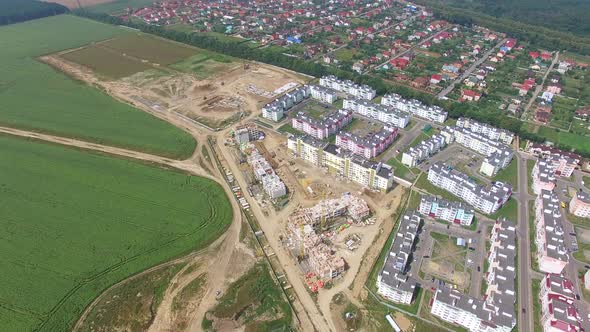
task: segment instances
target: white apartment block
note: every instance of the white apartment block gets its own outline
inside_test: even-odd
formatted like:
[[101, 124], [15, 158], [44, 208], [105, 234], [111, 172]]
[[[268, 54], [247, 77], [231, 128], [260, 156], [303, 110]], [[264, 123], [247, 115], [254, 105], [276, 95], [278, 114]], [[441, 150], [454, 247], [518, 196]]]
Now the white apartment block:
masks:
[[352, 113], [353, 112], [341, 109], [324, 116], [318, 119], [312, 117], [303, 112], [298, 112], [296, 116], [292, 118], [292, 127], [295, 129], [305, 133], [317, 139], [325, 139], [334, 134], [340, 130], [352, 121]]
[[368, 159], [375, 157], [387, 149], [394, 141], [398, 134], [398, 129], [393, 127], [385, 127], [377, 133], [370, 133], [363, 137], [347, 132], [341, 132], [337, 134], [335, 144], [340, 147], [353, 153], [354, 154], [362, 156]]
[[366, 85], [360, 85], [353, 82], [349, 80], [342, 80], [332, 75], [327, 76], [320, 77], [320, 86], [330, 88], [342, 92], [346, 93], [355, 97], [370, 100], [376, 97], [376, 90]]
[[417, 238], [421, 220], [419, 215], [415, 213], [406, 213], [402, 217], [389, 253], [386, 258], [382, 269], [377, 279], [377, 283], [378, 293], [387, 299], [393, 302], [405, 304], [410, 304], [413, 298], [417, 283], [414, 279], [406, 275], [412, 251]]
[[385, 106], [361, 99], [344, 99], [343, 108], [354, 112], [358, 114], [381, 122], [387, 125], [391, 125], [400, 128], [404, 128], [408, 125], [410, 117], [409, 113], [397, 110], [391, 107]]
[[419, 208], [419, 212], [423, 215], [433, 218], [464, 226], [469, 226], [472, 222], [475, 214], [474, 209], [461, 202], [452, 202], [429, 195], [422, 195]]
[[457, 120], [456, 126], [462, 128], [468, 129], [473, 132], [481, 134], [492, 140], [501, 142], [507, 145], [511, 144], [514, 137], [514, 133], [506, 130], [494, 127], [484, 123], [481, 123], [472, 119], [462, 117]]
[[543, 159], [538, 159], [536, 162], [531, 175], [533, 179], [532, 187], [535, 194], [538, 195], [544, 190], [549, 191], [553, 191], [556, 185], [555, 168], [547, 160]]
[[447, 141], [445, 137], [439, 134], [436, 134], [431, 137], [423, 141], [416, 146], [410, 148], [402, 154], [402, 158], [401, 163], [409, 167], [414, 167], [421, 163], [421, 162], [437, 153], [447, 145]]
[[482, 134], [474, 132], [469, 129], [458, 127], [453, 128], [446, 128], [446, 133], [452, 133], [456, 142], [487, 157], [482, 164], [480, 171], [489, 176], [494, 176], [499, 170], [508, 166], [512, 159], [513, 155], [513, 151], [506, 144], [493, 140]]
[[572, 198], [569, 204], [569, 212], [579, 217], [586, 218], [590, 218], [590, 194], [579, 190]]
[[309, 136], [301, 137], [289, 137], [287, 144], [288, 148], [298, 157], [303, 159], [319, 167], [324, 167], [348, 179], [372, 190], [387, 191], [393, 186], [393, 168], [386, 164], [371, 161], [363, 157], [342, 151], [340, 147], [320, 141]]
[[337, 99], [338, 101], [338, 93], [337, 91], [333, 89], [315, 85], [310, 85], [311, 96], [312, 98], [324, 103], [333, 104]]
[[488, 256], [489, 267], [486, 278], [488, 284], [485, 299], [474, 298], [457, 290], [446, 287], [441, 287], [436, 290], [431, 309], [431, 313], [445, 321], [462, 326], [470, 331], [485, 332], [510, 332], [516, 324], [516, 314], [514, 306], [516, 301], [515, 282], [516, 272], [515, 268], [516, 248], [516, 228], [514, 223], [500, 218], [495, 224], [492, 230], [490, 252]]
[[276, 122], [280, 121], [284, 116], [284, 110], [283, 108], [273, 104], [266, 104], [262, 109], [262, 117], [273, 121]]
[[262, 108], [262, 116], [266, 118], [276, 122], [280, 121], [283, 117], [285, 112], [301, 102], [305, 99], [309, 98], [311, 94], [310, 87], [306, 85], [289, 92], [267, 104]]
[[535, 210], [536, 224], [535, 241], [537, 248], [537, 257], [539, 268], [542, 272], [550, 273], [561, 274], [563, 270], [569, 261], [569, 256], [564, 241], [564, 231], [562, 223], [562, 216], [559, 206], [559, 200], [553, 191], [542, 190], [541, 194], [536, 197], [535, 204]]
[[434, 185], [450, 192], [454, 195], [462, 199], [476, 209], [484, 213], [489, 214], [496, 212], [499, 209], [508, 201], [512, 193], [512, 186], [498, 181], [486, 187], [478, 184], [466, 175], [451, 168], [443, 163], [437, 162], [430, 167], [428, 174], [428, 180]]
[[443, 123], [447, 119], [448, 113], [440, 107], [436, 106], [429, 106], [424, 104], [417, 100], [408, 100], [403, 98], [397, 94], [390, 94], [383, 96], [381, 103], [382, 105], [394, 107], [396, 109], [401, 111], [410, 113], [415, 116], [439, 123]]

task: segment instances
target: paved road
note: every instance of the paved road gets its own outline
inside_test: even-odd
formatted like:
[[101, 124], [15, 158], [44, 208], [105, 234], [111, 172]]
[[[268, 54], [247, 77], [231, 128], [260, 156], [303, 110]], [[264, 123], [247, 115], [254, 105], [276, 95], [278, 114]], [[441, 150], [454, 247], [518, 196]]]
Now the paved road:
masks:
[[489, 58], [490, 55], [506, 41], [506, 39], [503, 39], [496, 45], [485, 53], [482, 57], [477, 60], [461, 75], [457, 78], [448, 86], [437, 94], [437, 97], [440, 99], [444, 97], [453, 90], [456, 85], [461, 82], [467, 77], [480, 65]]
[[525, 119], [531, 117], [528, 113], [535, 100], [536, 100], [538, 96], [542, 90], [544, 86], [545, 81], [548, 76], [549, 72], [550, 73], [557, 62], [559, 58], [559, 51], [558, 51], [553, 59], [553, 60], [547, 71], [545, 73], [542, 80], [542, 83], [536, 86], [532, 96], [527, 104], [524, 109], [523, 112], [522, 118]]
[[390, 159], [396, 157], [399, 153], [395, 151], [399, 149], [402, 153], [407, 147], [414, 139], [420, 135], [422, 129], [425, 122], [412, 116], [411, 121], [415, 121], [417, 123], [408, 131], [403, 129], [399, 131], [401, 137], [395, 141], [391, 147], [380, 156], [380, 161], [386, 162]]
[[379, 68], [387, 64], [392, 60], [400, 57], [407, 54], [412, 51], [419, 47], [426, 42], [429, 41], [435, 37], [438, 33], [449, 30], [454, 25], [449, 25], [449, 26], [445, 28], [438, 31], [433, 32], [432, 35], [418, 43], [412, 46], [406, 50], [388, 59], [384, 62], [375, 66], [369, 66], [368, 69], [363, 72], [363, 74], [367, 74], [368, 72], [374, 68]]
[[[529, 228], [529, 215], [528, 202], [535, 197], [528, 194], [528, 176], [530, 176], [527, 171], [525, 155], [518, 152], [516, 154], [518, 169], [518, 183], [519, 191], [515, 198], [518, 203], [518, 229], [517, 233], [518, 239], [518, 299], [519, 306], [518, 309], [518, 323], [520, 331], [531, 331], [534, 325], [533, 320], [533, 305], [532, 290], [531, 286], [532, 282], [531, 255], [537, 253], [531, 253], [530, 247]], [[527, 308], [526, 314], [522, 312], [521, 308]]]

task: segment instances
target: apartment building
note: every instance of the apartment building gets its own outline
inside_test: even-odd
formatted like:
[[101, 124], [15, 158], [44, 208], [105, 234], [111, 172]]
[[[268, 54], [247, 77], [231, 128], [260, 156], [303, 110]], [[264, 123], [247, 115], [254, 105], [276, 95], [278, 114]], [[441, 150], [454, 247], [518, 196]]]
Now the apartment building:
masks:
[[532, 187], [535, 194], [538, 195], [544, 190], [549, 191], [553, 191], [556, 185], [555, 168], [547, 160], [538, 158], [532, 171], [532, 175], [533, 181]]
[[516, 228], [514, 223], [505, 219], [500, 219], [495, 222], [490, 238], [491, 242], [490, 252], [488, 256], [489, 268], [486, 275], [486, 281], [488, 285], [484, 299], [475, 298], [457, 290], [446, 287], [439, 287], [436, 291], [432, 302], [431, 313], [445, 321], [462, 326], [470, 331], [487, 332], [510, 332], [516, 324], [516, 314], [514, 306], [516, 300], [515, 281], [516, 271], [515, 267], [516, 251]]
[[304, 132], [317, 139], [325, 139], [337, 132], [352, 121], [352, 111], [342, 109], [317, 118], [314, 118], [303, 112], [298, 112], [295, 117], [292, 118], [292, 127], [297, 130]]
[[284, 113], [293, 107], [311, 96], [311, 91], [310, 86], [305, 85], [283, 95], [262, 107], [262, 113], [263, 117], [271, 120], [277, 122], [281, 120], [284, 116]]
[[542, 190], [540, 195], [538, 195], [535, 201], [536, 230], [535, 235], [535, 242], [537, 246], [537, 258], [540, 270], [547, 273], [561, 274], [563, 270], [569, 261], [569, 256], [564, 241], [564, 231], [562, 223], [562, 216], [559, 206], [559, 200], [553, 191]]
[[439, 123], [443, 123], [447, 119], [448, 113], [438, 106], [428, 106], [417, 100], [408, 100], [403, 98], [397, 94], [387, 94], [381, 100], [381, 105], [390, 106], [398, 110], [409, 113], [415, 116]]
[[416, 166], [426, 159], [432, 156], [441, 150], [447, 145], [447, 141], [444, 135], [436, 134], [431, 137], [421, 142], [416, 146], [410, 148], [402, 154], [402, 158], [401, 163], [411, 168]]
[[390, 189], [393, 185], [393, 181], [394, 171], [392, 167], [386, 164], [371, 161], [361, 156], [350, 153], [335, 145], [322, 142], [309, 136], [295, 137], [293, 136], [288, 138], [287, 146], [296, 156], [305, 160], [319, 167], [324, 167], [354, 182], [373, 190], [386, 191]]
[[387, 149], [394, 141], [398, 134], [398, 129], [393, 127], [386, 126], [376, 133], [370, 132], [366, 135], [362, 137], [349, 132], [340, 132], [337, 134], [335, 144], [340, 147], [353, 153], [354, 154], [362, 156], [368, 159], [375, 157]]
[[361, 99], [349, 99], [344, 99], [343, 108], [354, 112], [357, 114], [382, 122], [382, 123], [400, 128], [404, 128], [408, 125], [410, 117], [409, 113], [397, 110], [391, 107], [385, 106]]
[[417, 284], [416, 280], [410, 277], [406, 274], [417, 237], [421, 222], [420, 216], [414, 212], [408, 212], [401, 218], [399, 226], [388, 255], [385, 260], [383, 268], [377, 278], [377, 283], [378, 293], [387, 299], [396, 303], [409, 304], [412, 302]]
[[332, 75], [327, 76], [320, 77], [320, 86], [330, 88], [342, 92], [346, 93], [355, 97], [370, 100], [376, 97], [376, 90], [372, 88], [367, 85], [360, 85], [353, 82], [349, 80], [342, 80]]
[[320, 101], [320, 102], [332, 104], [339, 98], [338, 93], [336, 90], [330, 88], [314, 85], [310, 85], [310, 87], [311, 97], [315, 99]]
[[273, 199], [286, 195], [287, 189], [284, 183], [274, 171], [269, 162], [254, 148], [248, 157], [247, 162], [252, 168], [255, 178], [262, 183], [263, 189], [270, 198]]
[[479, 172], [489, 177], [494, 177], [499, 171], [508, 166], [513, 156], [513, 152], [510, 148], [506, 147], [500, 150], [499, 150], [484, 158]]
[[590, 218], [590, 194], [586, 192], [579, 190], [572, 198], [569, 204], [569, 212], [579, 217], [586, 218]]
[[484, 213], [489, 214], [494, 213], [506, 203], [512, 194], [512, 186], [498, 181], [486, 186], [479, 185], [465, 174], [458, 171], [442, 163], [438, 162], [430, 166], [428, 174], [428, 180], [434, 185], [450, 192], [454, 195], [462, 199], [476, 209]]
[[491, 126], [490, 125], [473, 120], [473, 119], [461, 117], [457, 120], [456, 125], [458, 127], [468, 129], [473, 132], [480, 134], [490, 139], [495, 141], [499, 141], [507, 145], [511, 144], [515, 134], [509, 131]]
[[470, 226], [474, 217], [474, 209], [461, 202], [452, 202], [429, 195], [422, 195], [419, 208], [419, 212], [423, 215], [433, 218], [464, 226]]
[[539, 297], [542, 304], [542, 308], [545, 310], [552, 298], [558, 297], [566, 301], [571, 304], [575, 301], [576, 295], [573, 282], [562, 275], [549, 273], [546, 273], [540, 284], [540, 288]]
[[508, 166], [512, 159], [513, 155], [513, 151], [506, 144], [493, 140], [482, 134], [474, 132], [469, 129], [459, 127], [449, 128], [442, 134], [446, 136], [452, 135], [454, 140], [458, 143], [487, 157], [482, 164], [480, 171], [481, 172], [489, 176], [494, 176], [500, 170]]
[[538, 157], [548, 160], [550, 164], [555, 167], [555, 175], [562, 177], [570, 177], [575, 169], [579, 165], [581, 160], [582, 160], [581, 156], [571, 152], [564, 151], [541, 144], [532, 144], [529, 150], [532, 154]]
[[569, 303], [568, 299], [560, 296], [555, 296], [548, 299], [546, 306], [543, 306], [541, 320], [544, 332], [573, 332], [584, 331], [582, 324], [583, 319], [574, 304]]

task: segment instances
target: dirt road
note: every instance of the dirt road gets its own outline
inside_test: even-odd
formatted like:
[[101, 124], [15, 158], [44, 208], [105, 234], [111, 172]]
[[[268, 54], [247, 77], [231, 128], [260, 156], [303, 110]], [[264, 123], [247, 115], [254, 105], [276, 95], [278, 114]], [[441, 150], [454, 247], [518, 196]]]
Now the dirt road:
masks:
[[[194, 162], [196, 154], [186, 160], [180, 161], [140, 152], [67, 138], [51, 135], [4, 127], [0, 127], [0, 133], [8, 134], [27, 138], [31, 138], [63, 145], [95, 151], [140, 160], [183, 170], [189, 173], [210, 179], [220, 184], [225, 190], [229, 198], [234, 194], [225, 182], [207, 172]], [[228, 231], [207, 249], [219, 247], [211, 262], [216, 268], [207, 268], [210, 288], [203, 298], [199, 309], [191, 322], [192, 326], [199, 326], [205, 311], [214, 301], [214, 289], [220, 289], [226, 279], [225, 273], [233, 250], [239, 241], [239, 236], [242, 219], [241, 211], [235, 199], [230, 199], [234, 217]], [[164, 263], [146, 270], [141, 273], [114, 285], [104, 292], [92, 302], [79, 319], [73, 330], [77, 330], [90, 311], [100, 300], [105, 293], [114, 288], [137, 277], [178, 262], [189, 262], [197, 259], [197, 254], [193, 253], [188, 256]], [[168, 319], [160, 318], [156, 323], [155, 330], [166, 330], [161, 328]], [[198, 138], [204, 140], [201, 134]]]

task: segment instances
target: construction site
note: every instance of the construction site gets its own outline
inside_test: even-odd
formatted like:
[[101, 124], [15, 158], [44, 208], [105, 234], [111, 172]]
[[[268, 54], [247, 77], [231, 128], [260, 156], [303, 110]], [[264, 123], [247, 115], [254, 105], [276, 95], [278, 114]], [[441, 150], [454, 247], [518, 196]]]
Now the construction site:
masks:
[[[345, 192], [340, 198], [323, 200], [312, 207], [299, 209], [289, 216], [286, 228], [286, 235], [285, 244], [294, 255], [307, 278], [314, 276], [323, 283], [339, 277], [345, 272], [347, 265], [343, 257], [339, 256], [333, 245], [337, 236], [352, 225], [361, 222], [370, 216], [370, 210], [368, 204], [363, 199]], [[317, 291], [316, 284], [310, 284], [311, 291]]]
[[[170, 113], [195, 121], [211, 130], [218, 130], [226, 128], [256, 112], [260, 106], [274, 97], [307, 81], [306, 77], [280, 68], [254, 62], [230, 61], [219, 62], [211, 59], [203, 61], [193, 60], [201, 55], [199, 50], [195, 49], [198, 55], [184, 59], [177, 63], [165, 65], [150, 62], [140, 57], [132, 58], [143, 66], [123, 77], [111, 77], [100, 72], [106, 68], [94, 66], [93, 59], [68, 56], [72, 53], [83, 51], [91, 52], [94, 45], [41, 57], [40, 60], [76, 79], [97, 87], [116, 98], [141, 108], [148, 108], [152, 111]], [[120, 53], [119, 57], [126, 61], [130, 58], [126, 53]], [[122, 65], [122, 63], [115, 63], [111, 66]], [[193, 64], [198, 62], [198, 68]]]

